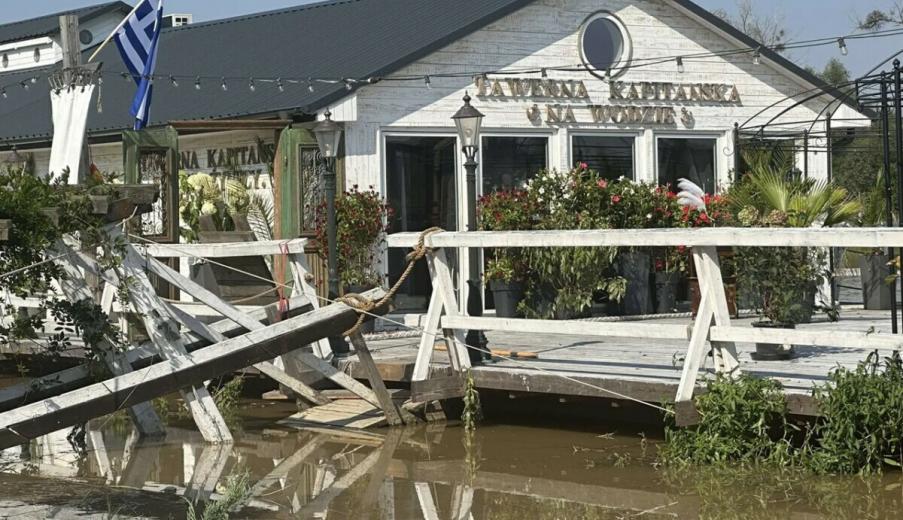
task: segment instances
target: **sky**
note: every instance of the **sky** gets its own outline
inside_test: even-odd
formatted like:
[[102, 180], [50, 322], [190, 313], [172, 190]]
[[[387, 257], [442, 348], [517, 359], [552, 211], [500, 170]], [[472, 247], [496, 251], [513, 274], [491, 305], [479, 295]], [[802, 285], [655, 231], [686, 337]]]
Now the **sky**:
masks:
[[[893, 4], [894, 0], [754, 0], [754, 4], [759, 12], [772, 15], [783, 21], [790, 41], [807, 40], [817, 38], [838, 36], [855, 32], [856, 21], [874, 9], [883, 9]], [[866, 72], [879, 62], [899, 50], [903, 49], [903, 35], [884, 38], [852, 41], [848, 42], [849, 55], [844, 57], [834, 45], [792, 51], [788, 56], [799, 64], [821, 70], [831, 57], [836, 57], [843, 62], [855, 77]], [[165, 8], [168, 13], [192, 13], [196, 22], [286, 7], [311, 2], [300, 0], [165, 0]], [[0, 12], [0, 23], [19, 20], [72, 8], [101, 3], [102, 0], [31, 0], [27, 2], [6, 0], [7, 7]], [[736, 11], [736, 0], [695, 0], [709, 10], [724, 9], [730, 12]], [[137, 0], [125, 0], [132, 4]], [[606, 3], [602, 0], [599, 7]]]

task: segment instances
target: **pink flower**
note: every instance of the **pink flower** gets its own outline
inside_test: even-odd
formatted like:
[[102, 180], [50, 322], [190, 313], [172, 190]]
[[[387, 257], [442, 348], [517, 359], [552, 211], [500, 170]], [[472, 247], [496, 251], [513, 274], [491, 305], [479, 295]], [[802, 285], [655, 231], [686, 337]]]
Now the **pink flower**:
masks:
[[601, 180], [597, 181], [597, 186], [601, 189], [606, 189], [608, 186], [608, 184], [606, 180], [604, 179], [599, 179]]
[[579, 165], [580, 169], [583, 170], [587, 170], [588, 168], [588, 164], [584, 162], [581, 162]]
[[611, 198], [612, 203], [617, 204], [621, 201], [621, 197], [618, 195], [613, 195]]

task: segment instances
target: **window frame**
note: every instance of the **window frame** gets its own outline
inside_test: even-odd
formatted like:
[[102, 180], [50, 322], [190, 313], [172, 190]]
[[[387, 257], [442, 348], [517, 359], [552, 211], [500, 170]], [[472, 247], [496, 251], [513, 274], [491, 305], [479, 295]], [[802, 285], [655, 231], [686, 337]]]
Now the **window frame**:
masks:
[[713, 140], [714, 144], [712, 157], [714, 168], [713, 174], [714, 178], [714, 192], [719, 192], [723, 186], [722, 179], [722, 165], [719, 159], [719, 148], [722, 142], [723, 133], [714, 132], [672, 133], [664, 132], [662, 133], [655, 133], [653, 141], [654, 151], [654, 181], [656, 185], [661, 185], [660, 178], [661, 173], [660, 168], [660, 153], [659, 140], [665, 139], [706, 140]]
[[633, 131], [601, 130], [578, 130], [569, 133], [568, 138], [568, 148], [567, 152], [568, 162], [568, 168], [573, 168], [576, 164], [576, 160], [574, 150], [574, 137], [602, 137], [629, 138], [633, 138], [632, 155], [633, 162], [630, 180], [636, 183], [640, 155], [639, 152], [639, 142], [642, 137], [642, 132]]
[[588, 27], [591, 23], [598, 19], [606, 19], [612, 22], [621, 33], [624, 48], [618, 61], [609, 69], [611, 78], [617, 78], [628, 70], [632, 61], [634, 47], [631, 35], [626, 25], [617, 15], [610, 11], [606, 10], [599, 10], [586, 17], [580, 26], [578, 37], [578, 51], [581, 62], [585, 69], [591, 74], [601, 79], [606, 80], [606, 71], [599, 71], [592, 67], [585, 54], [584, 45], [585, 34]]
[[542, 138], [546, 139], [546, 163], [544, 167], [548, 171], [553, 163], [552, 156], [552, 141], [554, 137], [554, 133], [549, 131], [526, 132], [524, 131], [491, 131], [483, 130], [480, 137], [481, 141], [477, 159], [478, 163], [477, 180], [477, 199], [484, 195], [483, 189], [484, 183], [484, 153], [483, 138]]

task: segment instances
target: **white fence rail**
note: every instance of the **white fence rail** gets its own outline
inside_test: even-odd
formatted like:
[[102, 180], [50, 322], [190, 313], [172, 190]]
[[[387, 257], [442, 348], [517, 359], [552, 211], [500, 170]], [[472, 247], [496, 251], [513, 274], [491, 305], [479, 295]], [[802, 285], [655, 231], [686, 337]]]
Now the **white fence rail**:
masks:
[[[446, 340], [452, 367], [458, 371], [470, 366], [462, 337], [468, 329], [546, 334], [582, 334], [593, 336], [690, 341], [675, 401], [690, 401], [709, 343], [713, 348], [716, 371], [735, 375], [741, 370], [734, 343], [804, 344], [843, 348], [866, 348], [900, 350], [903, 346], [903, 336], [846, 332], [825, 332], [785, 329], [756, 329], [748, 327], [732, 327], [716, 248], [720, 246], [743, 247], [816, 247], [903, 248], [903, 229], [883, 228], [702, 228], [696, 229], [607, 230], [584, 230], [508, 232], [441, 232], [424, 237], [424, 245], [433, 251], [427, 255], [433, 288], [425, 322], [426, 333], [422, 337], [413, 376], [413, 381], [425, 381], [429, 376], [429, 365], [434, 348], [434, 332], [439, 329]], [[571, 247], [613, 247], [668, 247], [685, 246], [691, 248], [700, 288], [701, 297], [697, 316], [692, 326], [632, 322], [628, 324], [475, 317], [461, 315], [444, 249]], [[388, 236], [388, 246], [392, 248], [411, 248], [418, 244], [420, 233], [401, 233]]]

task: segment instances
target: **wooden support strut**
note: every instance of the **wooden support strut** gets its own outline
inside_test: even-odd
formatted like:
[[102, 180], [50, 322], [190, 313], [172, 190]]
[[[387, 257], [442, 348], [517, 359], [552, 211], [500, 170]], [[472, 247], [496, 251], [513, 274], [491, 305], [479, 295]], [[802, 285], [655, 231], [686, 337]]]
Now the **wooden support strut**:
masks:
[[[186, 386], [196, 386], [204, 381], [271, 358], [273, 353], [280, 354], [288, 352], [322, 337], [341, 333], [357, 321], [357, 312], [346, 304], [338, 303], [248, 333], [139, 370], [0, 414], [0, 449], [15, 446], [27, 440], [100, 416], [111, 413], [135, 403], [147, 401]], [[385, 293], [380, 288], [364, 294], [371, 299], [380, 299]]]

